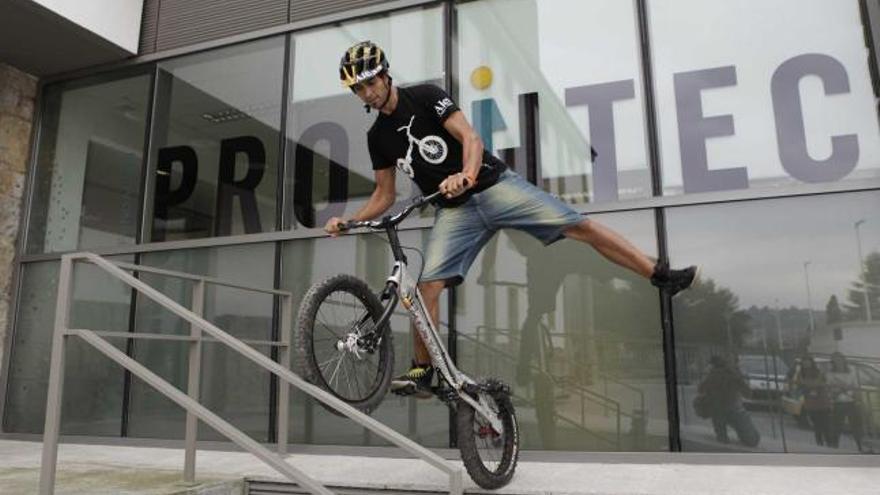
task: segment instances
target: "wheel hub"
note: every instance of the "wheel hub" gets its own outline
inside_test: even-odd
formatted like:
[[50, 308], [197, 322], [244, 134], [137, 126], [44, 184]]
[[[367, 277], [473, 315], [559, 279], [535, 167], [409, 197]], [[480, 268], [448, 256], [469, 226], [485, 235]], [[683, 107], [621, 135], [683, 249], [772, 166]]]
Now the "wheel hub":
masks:
[[357, 334], [353, 333], [349, 333], [345, 338], [337, 341], [336, 347], [339, 352], [348, 352], [354, 355], [358, 359], [362, 359], [361, 354], [362, 350], [358, 342], [359, 338]]

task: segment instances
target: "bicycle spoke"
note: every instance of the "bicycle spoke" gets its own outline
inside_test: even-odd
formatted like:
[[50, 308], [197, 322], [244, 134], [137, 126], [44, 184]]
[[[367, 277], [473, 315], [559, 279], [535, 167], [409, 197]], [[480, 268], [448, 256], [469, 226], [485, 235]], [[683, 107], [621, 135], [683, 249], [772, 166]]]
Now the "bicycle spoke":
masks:
[[347, 289], [341, 289], [327, 294], [316, 308], [312, 322], [311, 350], [315, 365], [315, 371], [323, 382], [328, 390], [347, 401], [353, 402], [366, 400], [376, 388], [383, 376], [382, 362], [386, 354], [386, 347], [381, 341], [371, 353], [357, 345], [352, 349], [353, 339], [368, 336], [377, 331], [372, 323], [373, 316], [369, 301]]

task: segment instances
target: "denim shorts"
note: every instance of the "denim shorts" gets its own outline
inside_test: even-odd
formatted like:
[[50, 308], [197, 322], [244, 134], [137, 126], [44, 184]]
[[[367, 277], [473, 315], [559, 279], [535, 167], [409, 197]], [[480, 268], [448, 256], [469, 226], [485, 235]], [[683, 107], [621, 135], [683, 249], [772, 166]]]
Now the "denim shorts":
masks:
[[562, 238], [566, 229], [583, 221], [584, 217], [554, 196], [536, 187], [514, 172], [508, 169], [499, 176], [497, 183], [487, 189], [473, 195], [463, 204], [456, 207], [438, 208], [435, 213], [435, 222], [427, 242], [424, 267], [421, 281], [447, 280], [447, 286], [456, 285], [462, 282], [469, 268], [482, 248], [500, 228], [511, 228], [526, 232], [548, 245]]

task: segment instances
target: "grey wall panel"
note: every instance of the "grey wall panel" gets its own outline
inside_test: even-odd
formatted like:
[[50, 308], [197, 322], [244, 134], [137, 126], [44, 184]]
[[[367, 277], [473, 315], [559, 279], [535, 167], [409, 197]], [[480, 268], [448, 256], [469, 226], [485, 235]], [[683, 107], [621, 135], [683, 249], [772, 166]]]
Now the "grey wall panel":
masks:
[[287, 23], [289, 0], [158, 0], [159, 6], [156, 51], [161, 51], [266, 28]]
[[145, 0], [142, 21], [141, 35], [139, 43], [139, 54], [155, 53], [156, 49], [158, 19], [160, 0]]
[[391, 0], [290, 0], [290, 21], [294, 22], [323, 15], [341, 12], [351, 9], [359, 8], [383, 3], [387, 3]]
[[139, 53], [143, 55], [176, 48], [298, 21], [388, 2], [392, 0], [145, 0]]

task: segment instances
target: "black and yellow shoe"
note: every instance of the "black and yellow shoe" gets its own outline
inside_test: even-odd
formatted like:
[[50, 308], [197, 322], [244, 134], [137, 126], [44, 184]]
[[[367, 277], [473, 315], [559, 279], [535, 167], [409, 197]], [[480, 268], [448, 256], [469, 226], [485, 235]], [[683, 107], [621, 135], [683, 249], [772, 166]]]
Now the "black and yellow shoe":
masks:
[[429, 364], [420, 365], [413, 362], [410, 369], [406, 372], [398, 377], [391, 380], [390, 391], [395, 394], [404, 396], [413, 395], [419, 398], [428, 398], [432, 396], [431, 388], [434, 372], [434, 368]]

